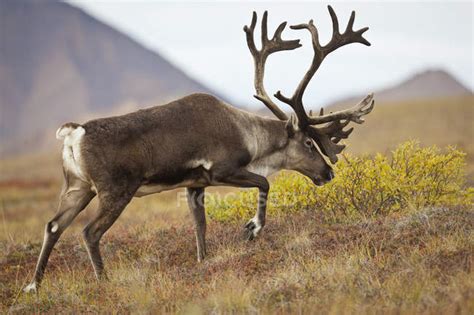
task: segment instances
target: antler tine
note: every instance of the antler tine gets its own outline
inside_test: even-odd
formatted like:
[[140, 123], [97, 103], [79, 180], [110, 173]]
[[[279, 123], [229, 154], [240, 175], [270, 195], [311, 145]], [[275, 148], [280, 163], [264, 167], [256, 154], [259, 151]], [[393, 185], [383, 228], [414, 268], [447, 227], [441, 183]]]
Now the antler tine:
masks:
[[[337, 154], [342, 152], [346, 146], [343, 144], [338, 144], [339, 140], [344, 137], [335, 137], [331, 135], [326, 134], [322, 132], [317, 128], [312, 126], [308, 126], [307, 131], [308, 135], [316, 141], [323, 154], [327, 156], [331, 162], [331, 163], [335, 164], [338, 160]], [[351, 132], [350, 128], [347, 132]]]
[[326, 55], [340, 47], [352, 43], [360, 43], [368, 46], [372, 45], [361, 35], [369, 29], [368, 27], [363, 28], [357, 31], [353, 31], [353, 26], [355, 18], [355, 11], [352, 11], [350, 18], [344, 33], [340, 34], [339, 31], [339, 25], [337, 16], [334, 11], [332, 7], [328, 4], [328, 9], [332, 20], [333, 28], [333, 34], [330, 42], [323, 47], [324, 53]]
[[268, 28], [267, 23], [268, 17], [268, 13], [266, 10], [263, 15], [261, 26], [261, 32], [262, 50], [263, 50], [265, 45], [268, 41]]
[[326, 126], [321, 128], [317, 128], [317, 129], [321, 136], [327, 137], [331, 139], [333, 143], [337, 143], [342, 139], [347, 139], [348, 137], [352, 132], [354, 128], [353, 127], [348, 129], [349, 130], [344, 130], [342, 129], [348, 125], [350, 121], [340, 122], [342, 121], [335, 121], [333, 122], [332, 122]]
[[253, 57], [255, 70], [254, 79], [254, 83], [256, 94], [254, 97], [264, 103], [272, 112], [276, 116], [281, 120], [287, 120], [288, 116], [273, 102], [266, 92], [263, 81], [264, 81], [264, 77], [265, 63], [267, 58], [270, 54], [278, 51], [291, 50], [301, 47], [299, 40], [282, 40], [281, 35], [286, 26], [286, 22], [281, 23], [276, 30], [272, 39], [268, 39], [268, 29], [267, 24], [268, 14], [265, 10], [262, 20], [261, 27], [261, 36], [262, 46], [260, 50], [257, 49], [254, 40], [254, 32], [257, 20], [257, 16], [256, 12], [253, 12], [252, 19], [250, 26], [244, 26], [244, 30], [246, 34], [248, 47]]
[[339, 111], [325, 115], [316, 116], [312, 116], [308, 118], [308, 122], [312, 125], [325, 123], [337, 120], [345, 120], [352, 121], [359, 124], [363, 123], [364, 121], [361, 117], [371, 112], [373, 108], [375, 103], [373, 99], [373, 93], [370, 93], [361, 101], [353, 107], [345, 110]]
[[258, 54], [258, 51], [255, 44], [253, 34], [256, 25], [257, 19], [257, 15], [255, 11], [254, 11], [252, 15], [252, 20], [250, 26], [245, 25], [243, 29], [246, 34], [247, 44], [252, 55], [257, 54]]
[[319, 42], [319, 34], [317, 30], [317, 29], [313, 23], [313, 22], [312, 18], [308, 23], [304, 23], [296, 25], [290, 26], [291, 29], [296, 30], [306, 29], [311, 33], [313, 49], [315, 50], [315, 53], [320, 51], [321, 50], [321, 46]]
[[337, 16], [335, 12], [331, 6], [329, 4], [328, 6], [328, 10], [332, 21], [333, 31], [333, 38], [337, 35], [339, 35], [339, 25]]
[[345, 33], [346, 33], [351, 30], [353, 29], [354, 19], [355, 21], [355, 11], [352, 11], [351, 14], [349, 21], [346, 27]]

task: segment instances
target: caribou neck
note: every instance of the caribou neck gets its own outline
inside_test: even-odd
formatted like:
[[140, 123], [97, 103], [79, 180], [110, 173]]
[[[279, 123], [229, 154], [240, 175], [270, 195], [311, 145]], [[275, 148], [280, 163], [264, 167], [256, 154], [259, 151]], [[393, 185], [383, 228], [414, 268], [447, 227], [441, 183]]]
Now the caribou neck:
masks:
[[248, 166], [249, 170], [263, 176], [267, 176], [275, 172], [285, 168], [286, 162], [286, 151], [289, 141], [286, 129], [286, 122], [278, 120], [265, 118], [261, 118], [250, 130], [252, 130], [252, 135], [249, 140], [255, 143], [251, 146], [253, 149], [251, 161]]

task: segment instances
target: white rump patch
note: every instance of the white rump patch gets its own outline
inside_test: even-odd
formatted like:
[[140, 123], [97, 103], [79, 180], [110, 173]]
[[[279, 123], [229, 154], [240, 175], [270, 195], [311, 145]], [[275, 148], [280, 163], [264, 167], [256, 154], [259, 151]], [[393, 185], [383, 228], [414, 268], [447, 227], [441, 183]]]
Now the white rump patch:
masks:
[[203, 159], [198, 159], [196, 160], [188, 161], [187, 166], [193, 168], [197, 168], [201, 166], [207, 170], [210, 170], [213, 164], [211, 161]]
[[[87, 182], [83, 167], [81, 152], [81, 142], [83, 137], [85, 133], [85, 129], [80, 126], [70, 131], [72, 132], [67, 133], [64, 139], [63, 155], [62, 155], [65, 168], [73, 173], [81, 179]], [[62, 129], [69, 129], [69, 127]]]
[[65, 127], [61, 127], [57, 129], [56, 134], [56, 138], [59, 140], [65, 139], [66, 135], [67, 136], [76, 129], [76, 128], [69, 126]]

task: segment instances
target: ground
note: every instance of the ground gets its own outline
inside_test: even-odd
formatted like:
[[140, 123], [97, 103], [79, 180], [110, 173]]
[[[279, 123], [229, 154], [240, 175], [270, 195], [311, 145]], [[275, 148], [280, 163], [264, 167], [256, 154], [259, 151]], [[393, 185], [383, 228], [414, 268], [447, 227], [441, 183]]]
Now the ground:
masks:
[[25, 313], [33, 312], [60, 313], [94, 312], [115, 313], [154, 313], [161, 312], [184, 313], [309, 313], [315, 310], [325, 313], [387, 312], [392, 313], [449, 313], [472, 314], [474, 310], [474, 275], [472, 269], [474, 257], [474, 210], [466, 207], [443, 207], [429, 208], [354, 222], [330, 222], [317, 208], [286, 216], [270, 217], [260, 237], [250, 243], [242, 238], [242, 224], [210, 221], [208, 228], [208, 256], [203, 263], [197, 263], [192, 222], [184, 204], [177, 205], [173, 194], [157, 195], [134, 200], [119, 220], [105, 236], [102, 243], [109, 280], [99, 284], [95, 279], [79, 232], [96, 209], [93, 203], [63, 236], [52, 255], [39, 295], [23, 294], [22, 289], [30, 280], [41, 245], [43, 225], [53, 214], [59, 188], [55, 182], [25, 188], [17, 182], [2, 191], [0, 251], [0, 312]]

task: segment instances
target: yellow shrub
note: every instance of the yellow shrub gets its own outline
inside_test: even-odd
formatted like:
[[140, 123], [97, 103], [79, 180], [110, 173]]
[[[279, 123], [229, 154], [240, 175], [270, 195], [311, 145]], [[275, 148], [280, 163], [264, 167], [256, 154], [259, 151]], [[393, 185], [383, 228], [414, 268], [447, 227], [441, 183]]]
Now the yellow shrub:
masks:
[[[444, 205], [473, 205], [474, 188], [464, 188], [465, 178], [464, 172], [465, 164], [465, 153], [450, 147], [443, 152], [435, 146], [422, 149], [417, 142], [411, 141], [401, 145], [388, 157], [378, 154], [373, 157], [357, 157], [345, 156], [335, 167], [336, 177], [332, 182], [321, 187], [317, 187], [307, 178], [294, 172], [281, 172], [272, 183], [269, 196], [268, 212], [277, 215], [308, 209], [323, 211], [335, 218], [348, 217], [367, 217], [399, 211], [405, 209], [419, 209], [427, 206]], [[206, 200], [208, 212], [211, 218], [221, 221], [241, 220], [253, 216], [256, 210], [258, 193], [256, 189], [244, 190], [233, 196], [211, 196]]]

